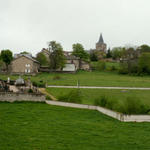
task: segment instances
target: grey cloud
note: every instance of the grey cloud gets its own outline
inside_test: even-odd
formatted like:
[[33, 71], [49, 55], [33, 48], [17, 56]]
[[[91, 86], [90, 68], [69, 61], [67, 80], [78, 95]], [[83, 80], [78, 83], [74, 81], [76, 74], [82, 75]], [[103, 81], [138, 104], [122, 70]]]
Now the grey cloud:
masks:
[[34, 54], [44, 47], [47, 47], [46, 43], [51, 40], [55, 40], [61, 43], [65, 50], [72, 50], [72, 44], [78, 42], [82, 43], [86, 49], [94, 48], [97, 41], [99, 37], [100, 32], [102, 32], [104, 37], [105, 42], [111, 47], [125, 45], [126, 43], [130, 43], [136, 45], [145, 44], [143, 43], [149, 44], [150, 9], [149, 8], [150, 4], [150, 0], [42, 0], [6, 0], [4, 1], [0, 0], [0, 49], [10, 48], [14, 53], [25, 50], [33, 52]]

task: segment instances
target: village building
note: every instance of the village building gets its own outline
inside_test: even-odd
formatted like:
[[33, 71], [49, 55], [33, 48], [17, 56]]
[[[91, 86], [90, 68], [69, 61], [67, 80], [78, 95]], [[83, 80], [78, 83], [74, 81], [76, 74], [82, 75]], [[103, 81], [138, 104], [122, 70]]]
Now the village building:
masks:
[[[81, 59], [71, 54], [73, 53], [70, 52], [66, 53], [68, 52], [65, 53], [67, 63], [66, 64], [65, 68], [62, 70], [68, 70], [70, 68], [71, 71], [71, 65], [73, 69], [73, 64], [75, 69], [74, 71], [76, 71], [80, 69], [83, 70], [90, 70], [90, 66], [89, 62], [88, 62], [81, 60], [79, 60]], [[68, 69], [65, 69], [66, 68]]]
[[[64, 55], [66, 59], [66, 63], [64, 68], [61, 70], [60, 71], [59, 69], [55, 71], [70, 72], [75, 72], [80, 69], [83, 70], [89, 70], [90, 68], [90, 66], [88, 62], [82, 61], [77, 57], [73, 55], [72, 56], [72, 51], [63, 51]], [[43, 48], [41, 52], [45, 55], [48, 60], [49, 60], [49, 51], [47, 49]], [[42, 65], [40, 68], [40, 71], [45, 72], [46, 72], [50, 71], [48, 65], [47, 67], [45, 66], [43, 67]]]
[[10, 72], [13, 74], [34, 74], [38, 73], [38, 70], [40, 66], [39, 62], [32, 57], [28, 55], [19, 55], [18, 57], [14, 58], [14, 59], [11, 63], [10, 68]]

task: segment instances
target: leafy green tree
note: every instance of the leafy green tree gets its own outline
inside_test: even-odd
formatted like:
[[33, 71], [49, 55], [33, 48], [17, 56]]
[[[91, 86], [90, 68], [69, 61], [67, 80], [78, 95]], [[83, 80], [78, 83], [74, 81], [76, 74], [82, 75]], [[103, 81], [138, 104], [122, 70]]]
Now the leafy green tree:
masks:
[[54, 70], [58, 69], [62, 69], [65, 65], [66, 60], [65, 59], [64, 52], [63, 54], [63, 49], [61, 45], [62, 44], [60, 44], [55, 41], [51, 41], [48, 43], [48, 47], [50, 48], [48, 48], [50, 53], [49, 57], [50, 61], [50, 68]]
[[106, 69], [106, 63], [103, 61], [98, 61], [96, 67], [97, 72], [98, 71], [102, 71]]
[[81, 45], [83, 44], [77, 43], [78, 44], [73, 44], [72, 49], [73, 47], [73, 53], [71, 54], [77, 57], [79, 57], [80, 60], [88, 60], [89, 58], [89, 54], [85, 51], [83, 46]]
[[11, 51], [7, 49], [8, 50], [2, 50], [1, 53], [1, 57], [3, 61], [4, 62], [5, 62], [7, 70], [8, 72], [8, 66], [11, 62], [13, 59], [13, 55]]
[[19, 54], [31, 54], [29, 52], [25, 51], [24, 51]]
[[142, 54], [139, 59], [138, 64], [138, 70], [139, 74], [150, 74], [150, 53], [142, 53]]
[[111, 52], [112, 56], [112, 58], [116, 60], [122, 58], [124, 56], [126, 49], [121, 47], [117, 47], [113, 48]]
[[93, 61], [98, 61], [98, 57], [96, 51], [92, 50], [90, 53], [90, 60]]
[[130, 48], [126, 49], [122, 49], [121, 53], [122, 52], [121, 56], [122, 55], [121, 57], [120, 70], [119, 72], [123, 74], [127, 73], [131, 74], [132, 73], [137, 73], [138, 71], [138, 52], [133, 48]]
[[111, 58], [112, 56], [111, 50], [109, 48], [106, 55], [107, 58]]
[[138, 49], [141, 53], [146, 52], [150, 52], [150, 46], [146, 45], [140, 45], [142, 46], [138, 47]]
[[41, 66], [48, 66], [49, 64], [49, 63], [46, 56], [41, 52], [36, 55], [36, 60], [40, 62]]
[[5, 70], [6, 68], [6, 66], [4, 62], [1, 58], [1, 55], [0, 57], [0, 70]]

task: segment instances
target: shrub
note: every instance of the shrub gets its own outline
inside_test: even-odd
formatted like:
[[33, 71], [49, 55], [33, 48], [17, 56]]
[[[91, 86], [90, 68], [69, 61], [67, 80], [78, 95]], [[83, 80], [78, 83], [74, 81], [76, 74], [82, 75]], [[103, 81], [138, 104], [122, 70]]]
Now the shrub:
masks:
[[101, 71], [106, 69], [106, 63], [103, 61], [98, 61], [97, 66], [96, 64], [96, 69], [97, 71]]
[[29, 88], [28, 93], [33, 93], [33, 91], [34, 90], [30, 89]]
[[60, 96], [59, 96], [58, 100], [61, 101], [69, 102], [76, 103], [82, 103], [82, 99], [80, 98], [82, 98], [81, 91], [78, 89], [74, 89], [72, 90], [67, 94]]
[[53, 77], [53, 80], [60, 80], [61, 78], [61, 77], [57, 75]]
[[105, 107], [112, 110], [115, 110], [115, 108], [114, 108], [117, 102], [116, 102], [112, 99], [108, 99]]
[[128, 67], [126, 63], [120, 63], [119, 72], [121, 74], [128, 74]]
[[101, 96], [100, 98], [96, 99], [95, 99], [94, 103], [96, 104], [94, 105], [105, 107], [107, 103], [108, 100], [106, 96]]
[[32, 82], [33, 86], [39, 87], [43, 87], [44, 88], [45, 87], [45, 83], [44, 82], [40, 82], [34, 81]]
[[148, 111], [148, 107], [141, 102], [140, 99], [139, 99], [135, 97], [127, 97], [127, 98], [124, 102], [124, 107], [122, 107], [122, 112], [126, 114], [146, 114]]
[[150, 53], [142, 53], [142, 54], [139, 59], [138, 64], [138, 70], [139, 74], [150, 74]]
[[113, 64], [111, 67], [110, 65], [109, 71], [116, 71], [117, 69]]
[[117, 102], [112, 99], [108, 99], [108, 97], [104, 96], [99, 97], [101, 98], [95, 99], [95, 105], [98, 106], [104, 107], [109, 109], [113, 110], [126, 114], [145, 114], [149, 113], [150, 109], [148, 109], [148, 107], [141, 102], [138, 98], [132, 97], [134, 98], [130, 97], [129, 97], [122, 103]]
[[114, 65], [112, 66], [111, 66], [110, 70], [113, 71], [117, 70], [117, 69]]
[[46, 100], [51, 100], [50, 96], [46, 95]]
[[116, 102], [111, 99], [107, 99], [109, 98], [107, 97], [105, 95], [101, 96], [101, 97], [97, 99], [96, 98], [94, 102], [96, 106], [99, 106], [104, 107], [110, 109], [114, 109], [115, 104]]

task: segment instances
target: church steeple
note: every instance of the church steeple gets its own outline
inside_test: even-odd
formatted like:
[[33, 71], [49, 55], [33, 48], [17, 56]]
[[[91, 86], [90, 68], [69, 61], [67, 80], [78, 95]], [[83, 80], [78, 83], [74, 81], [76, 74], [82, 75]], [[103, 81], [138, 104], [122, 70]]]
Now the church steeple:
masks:
[[101, 32], [99, 39], [99, 40], [96, 44], [96, 50], [99, 51], [106, 53], [107, 46], [104, 42], [103, 37]]
[[103, 37], [101, 32], [100, 37], [98, 43], [102, 43], [100, 44], [104, 43]]

